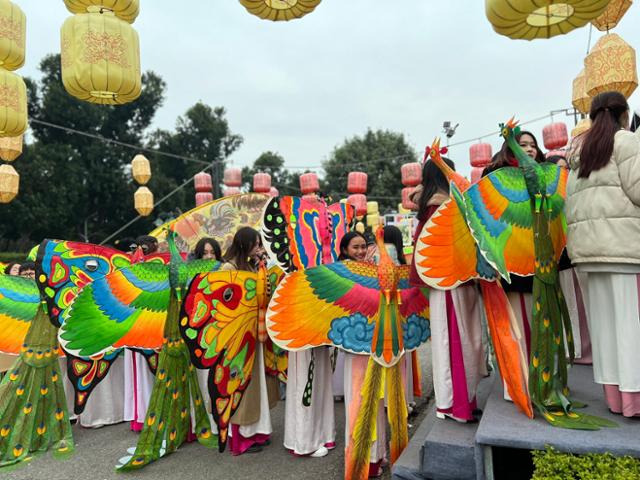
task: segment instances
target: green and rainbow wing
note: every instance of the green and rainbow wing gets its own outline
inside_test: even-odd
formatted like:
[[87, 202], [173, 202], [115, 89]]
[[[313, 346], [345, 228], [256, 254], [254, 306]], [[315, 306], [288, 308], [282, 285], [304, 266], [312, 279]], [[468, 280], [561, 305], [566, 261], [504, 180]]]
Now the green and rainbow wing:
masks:
[[32, 321], [36, 314], [39, 306], [40, 300], [39, 292], [36, 284], [33, 280], [15, 276], [0, 274], [0, 332], [0, 352], [15, 355], [19, 354], [24, 343], [25, 337]]
[[208, 370], [208, 384], [213, 416], [218, 426], [220, 451], [224, 451], [227, 442], [229, 421], [238, 407], [250, 380], [255, 358], [258, 317], [257, 273], [234, 271], [221, 271], [196, 276], [192, 281], [183, 301], [180, 317], [180, 331], [190, 353], [193, 364], [198, 368]]

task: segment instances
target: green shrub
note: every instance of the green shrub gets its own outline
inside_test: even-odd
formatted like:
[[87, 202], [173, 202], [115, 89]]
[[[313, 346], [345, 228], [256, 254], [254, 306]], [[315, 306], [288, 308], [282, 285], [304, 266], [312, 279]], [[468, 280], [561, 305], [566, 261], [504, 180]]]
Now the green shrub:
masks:
[[27, 253], [9, 252], [0, 252], [0, 262], [4, 263], [19, 262], [25, 262], [27, 255]]
[[622, 457], [615, 457], [609, 453], [599, 454], [594, 453], [582, 455], [577, 455], [559, 452], [548, 445], [545, 451], [533, 451], [532, 455], [535, 469], [532, 480], [635, 480], [640, 479], [640, 460], [628, 456]]

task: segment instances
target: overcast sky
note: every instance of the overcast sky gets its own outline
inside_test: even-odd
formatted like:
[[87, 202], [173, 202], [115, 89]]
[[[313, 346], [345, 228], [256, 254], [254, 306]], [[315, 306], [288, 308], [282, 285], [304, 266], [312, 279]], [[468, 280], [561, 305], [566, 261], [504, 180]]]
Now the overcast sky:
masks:
[[[262, 151], [271, 150], [281, 153], [290, 168], [317, 167], [343, 139], [363, 134], [368, 127], [401, 131], [419, 152], [440, 132], [444, 119], [460, 124], [452, 143], [496, 131], [497, 123], [515, 114], [522, 120], [537, 118], [552, 110], [571, 107], [571, 83], [582, 67], [589, 39], [589, 26], [549, 40], [517, 41], [495, 34], [485, 17], [483, 0], [403, 0], [394, 2], [379, 0], [324, 0], [316, 10], [300, 20], [274, 23], [250, 15], [236, 0], [141, 0], [141, 13], [134, 25], [140, 36], [142, 68], [160, 74], [167, 83], [166, 100], [155, 121], [155, 127], [173, 129], [177, 117], [197, 101], [226, 108], [231, 129], [246, 139], [232, 159], [236, 165], [250, 164]], [[45, 54], [59, 51], [59, 28], [69, 14], [61, 0], [14, 0], [28, 15], [27, 64], [18, 72], [25, 76], [38, 76], [37, 66]], [[640, 5], [633, 5], [615, 31], [632, 46], [640, 46]], [[450, 155], [464, 172], [468, 171], [468, 144], [452, 148]], [[547, 122], [547, 118], [529, 126], [537, 135]], [[633, 107], [640, 107], [640, 93], [629, 99]], [[592, 45], [603, 34], [593, 29]], [[489, 141], [498, 147], [498, 137], [490, 137]]]

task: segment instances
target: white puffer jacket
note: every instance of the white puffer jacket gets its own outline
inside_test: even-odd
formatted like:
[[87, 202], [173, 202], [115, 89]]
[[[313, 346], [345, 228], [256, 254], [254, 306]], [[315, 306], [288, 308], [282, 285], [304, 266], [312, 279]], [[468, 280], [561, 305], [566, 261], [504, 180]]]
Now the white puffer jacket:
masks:
[[628, 131], [620, 130], [615, 134], [612, 158], [606, 166], [597, 171], [592, 172], [588, 178], [578, 178], [579, 154], [570, 155], [569, 162], [571, 170], [568, 181], [566, 206], [565, 210], [568, 226], [567, 247], [569, 256], [574, 264], [595, 263], [640, 264], [640, 137]]

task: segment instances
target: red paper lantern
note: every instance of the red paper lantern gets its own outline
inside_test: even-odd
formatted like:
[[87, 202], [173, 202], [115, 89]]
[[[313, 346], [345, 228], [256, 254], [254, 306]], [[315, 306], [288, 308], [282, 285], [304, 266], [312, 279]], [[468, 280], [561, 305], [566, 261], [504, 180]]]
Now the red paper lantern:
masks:
[[471, 172], [471, 181], [472, 183], [476, 183], [478, 181], [482, 178], [482, 174], [485, 168], [486, 167], [472, 167]]
[[347, 185], [347, 192], [354, 194], [365, 194], [367, 191], [367, 185], [368, 175], [363, 172], [351, 172], [348, 174]]
[[240, 168], [234, 167], [229, 167], [224, 172], [223, 180], [224, 184], [228, 187], [240, 187], [242, 184], [242, 173]]
[[236, 187], [228, 187], [223, 190], [223, 196], [229, 196], [239, 194], [241, 193], [240, 189]]
[[359, 217], [366, 215], [367, 211], [367, 200], [365, 194], [352, 194], [348, 196], [347, 201], [349, 204], [354, 206], [356, 210], [356, 216]]
[[408, 163], [401, 166], [402, 184], [408, 187], [414, 187], [421, 183], [422, 179], [422, 166], [416, 162], [411, 162], [413, 163]]
[[543, 142], [546, 149], [551, 150], [562, 148], [567, 145], [569, 139], [567, 125], [562, 122], [547, 124], [543, 129]]
[[414, 202], [410, 200], [410, 196], [413, 192], [414, 191], [414, 187], [406, 187], [402, 189], [402, 207], [408, 210], [417, 210], [417, 206]]
[[492, 148], [490, 144], [486, 143], [478, 143], [474, 144], [469, 148], [470, 160], [472, 167], [477, 167], [481, 170], [485, 167], [491, 163], [492, 157]]
[[197, 192], [195, 196], [195, 200], [196, 206], [199, 206], [205, 203], [207, 203], [213, 201], [213, 194], [210, 192]]
[[550, 158], [556, 156], [560, 156], [566, 159], [566, 154], [567, 154], [566, 150], [562, 149], [559, 149], [555, 150], [551, 150], [546, 153], [545, 158]]
[[211, 175], [205, 172], [200, 172], [194, 176], [194, 183], [196, 192], [212, 192], [212, 179]]
[[318, 197], [316, 193], [310, 193], [306, 194], [303, 194], [301, 198], [307, 201], [315, 202], [318, 201]]
[[272, 197], [277, 197], [279, 196], [279, 192], [277, 188], [273, 187], [271, 187], [269, 191], [269, 195]]
[[306, 173], [301, 175], [299, 179], [301, 192], [304, 194], [314, 193], [319, 191], [319, 181], [316, 173]]
[[253, 191], [260, 193], [269, 193], [271, 186], [271, 176], [267, 173], [255, 173], [253, 179]]

